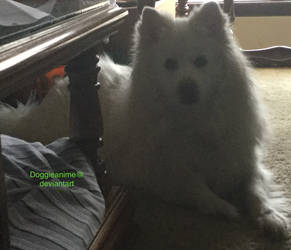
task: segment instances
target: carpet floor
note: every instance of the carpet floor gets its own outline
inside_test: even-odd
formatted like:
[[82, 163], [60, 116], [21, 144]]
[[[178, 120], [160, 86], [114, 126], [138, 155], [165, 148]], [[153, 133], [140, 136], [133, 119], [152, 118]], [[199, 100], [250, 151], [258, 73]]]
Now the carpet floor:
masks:
[[[125, 249], [146, 250], [226, 250], [291, 250], [291, 239], [285, 242], [277, 243], [272, 242], [268, 239], [245, 218], [238, 222], [230, 222], [220, 218], [201, 216], [192, 211], [186, 210], [176, 207], [169, 206], [152, 199], [148, 200], [145, 196], [138, 208], [136, 218], [140, 231], [136, 240], [129, 242]], [[265, 161], [267, 166], [272, 169], [277, 183], [282, 185], [287, 196], [291, 199], [291, 68], [284, 69], [257, 69], [253, 72], [256, 82], [261, 90], [263, 98], [268, 109], [273, 134], [272, 138]]]

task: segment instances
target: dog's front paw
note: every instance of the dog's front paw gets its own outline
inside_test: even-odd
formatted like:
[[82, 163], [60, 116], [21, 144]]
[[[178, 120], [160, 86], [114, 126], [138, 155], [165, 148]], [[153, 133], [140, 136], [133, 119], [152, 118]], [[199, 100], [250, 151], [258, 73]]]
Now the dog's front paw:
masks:
[[285, 240], [289, 238], [290, 236], [288, 232], [288, 221], [285, 216], [274, 210], [271, 209], [267, 211], [257, 219], [258, 224], [259, 226], [264, 232], [267, 236], [274, 240]]
[[223, 206], [221, 206], [219, 210], [221, 210], [218, 212], [228, 219], [233, 220], [238, 220], [240, 217], [240, 215], [236, 207], [228, 203], [224, 203]]
[[219, 200], [214, 203], [208, 204], [201, 207], [198, 209], [203, 213], [209, 215], [221, 215], [226, 218], [232, 220], [238, 220], [240, 217], [240, 215], [236, 207], [227, 202], [223, 200]]

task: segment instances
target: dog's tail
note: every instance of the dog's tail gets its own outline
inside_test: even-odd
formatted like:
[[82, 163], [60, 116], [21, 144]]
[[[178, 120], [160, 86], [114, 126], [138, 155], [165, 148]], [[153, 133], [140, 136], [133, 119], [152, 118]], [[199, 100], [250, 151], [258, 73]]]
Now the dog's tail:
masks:
[[29, 141], [40, 141], [44, 143], [48, 143], [60, 137], [68, 136], [69, 130], [69, 96], [67, 88], [68, 84], [68, 78], [61, 78], [56, 80], [55, 84], [49, 91], [47, 95], [41, 103], [36, 102], [33, 95], [29, 98], [26, 104], [18, 103], [17, 107], [13, 107], [7, 104], [3, 103], [0, 104], [0, 133], [5, 134]]
[[13, 133], [13, 132], [19, 123], [22, 118], [24, 117], [34, 109], [37, 107], [37, 103], [35, 101], [35, 96], [32, 94], [29, 98], [26, 104], [21, 104], [23, 103], [18, 102], [16, 107], [11, 106], [8, 104], [1, 102], [0, 105], [0, 133], [10, 135], [14, 134]]
[[[68, 89], [69, 80], [67, 77], [61, 78], [55, 80], [55, 84], [49, 91], [47, 95], [39, 105], [32, 94], [31, 96], [26, 104], [19, 103], [16, 108], [4, 103], [0, 103], [0, 133], [17, 137], [29, 141], [40, 141], [44, 143], [48, 143], [59, 137], [68, 136], [69, 132], [69, 111], [70, 97]], [[99, 65], [101, 68], [98, 78], [102, 86], [100, 95], [102, 96], [103, 114], [105, 118], [110, 111], [113, 101], [119, 98], [119, 93], [123, 92], [122, 90], [128, 87], [131, 73], [132, 67], [115, 64], [106, 54], [100, 57]]]
[[101, 68], [101, 70], [98, 76], [98, 79], [109, 89], [113, 88], [113, 89], [126, 87], [126, 83], [128, 83], [131, 76], [132, 70], [133, 69], [129, 66], [116, 64], [113, 61], [107, 54], [105, 54], [100, 57], [99, 65]]

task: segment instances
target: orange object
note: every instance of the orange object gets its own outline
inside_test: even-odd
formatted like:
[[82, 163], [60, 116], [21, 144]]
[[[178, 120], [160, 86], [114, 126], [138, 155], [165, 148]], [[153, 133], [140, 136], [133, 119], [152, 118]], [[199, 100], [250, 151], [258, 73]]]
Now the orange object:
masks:
[[57, 77], [64, 77], [65, 75], [65, 69], [64, 71], [65, 66], [60, 66], [46, 73], [45, 76], [48, 80], [50, 85], [50, 88], [54, 83], [54, 79]]
[[65, 65], [64, 67], [63, 65], [53, 69], [42, 76], [37, 78], [35, 83], [34, 86], [37, 98], [41, 100], [45, 97], [49, 90], [54, 84], [55, 82], [54, 83], [55, 78], [60, 77], [64, 77], [65, 75], [65, 69], [64, 71]]

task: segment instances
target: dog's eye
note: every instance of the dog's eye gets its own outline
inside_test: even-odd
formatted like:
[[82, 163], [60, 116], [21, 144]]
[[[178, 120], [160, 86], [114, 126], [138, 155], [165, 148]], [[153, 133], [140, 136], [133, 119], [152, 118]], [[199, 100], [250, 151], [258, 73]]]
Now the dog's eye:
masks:
[[174, 58], [170, 58], [166, 59], [166, 60], [164, 64], [164, 67], [168, 70], [174, 71], [175, 70], [178, 68], [178, 61]]
[[207, 63], [208, 62], [206, 57], [203, 55], [199, 56], [193, 61], [193, 63], [194, 65], [199, 68], [202, 67], [204, 67]]

